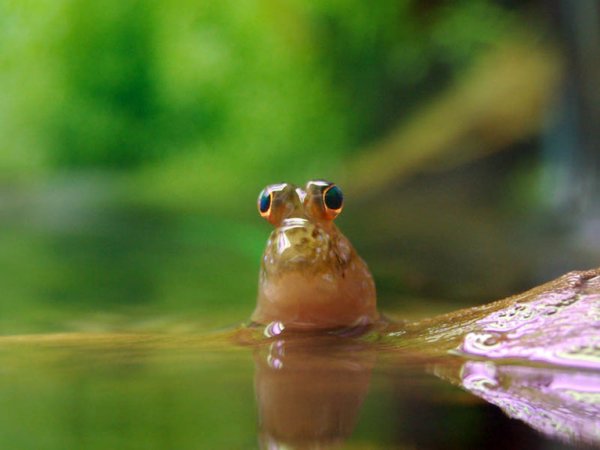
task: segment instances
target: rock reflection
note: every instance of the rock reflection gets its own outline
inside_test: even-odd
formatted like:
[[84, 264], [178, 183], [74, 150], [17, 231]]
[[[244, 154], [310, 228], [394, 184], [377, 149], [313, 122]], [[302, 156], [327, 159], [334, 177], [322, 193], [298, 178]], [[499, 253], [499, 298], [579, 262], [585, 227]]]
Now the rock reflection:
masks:
[[303, 337], [276, 338], [258, 348], [255, 353], [255, 389], [259, 413], [259, 438], [261, 447], [267, 449], [290, 448], [338, 448], [354, 430], [362, 403], [366, 396], [376, 355], [373, 348], [359, 342], [342, 338], [321, 336], [317, 338]]
[[461, 385], [472, 393], [501, 408], [509, 417], [521, 420], [533, 428], [549, 437], [556, 438], [569, 443], [582, 443], [596, 446], [600, 445], [600, 372], [577, 372], [547, 368], [504, 365], [496, 365], [490, 362], [470, 361], [463, 365], [461, 373]]

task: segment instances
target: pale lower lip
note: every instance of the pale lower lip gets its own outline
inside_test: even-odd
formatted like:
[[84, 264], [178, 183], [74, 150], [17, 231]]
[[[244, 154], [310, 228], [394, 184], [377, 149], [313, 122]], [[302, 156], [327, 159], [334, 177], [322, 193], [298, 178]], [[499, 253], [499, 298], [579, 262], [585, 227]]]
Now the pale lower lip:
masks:
[[307, 227], [310, 223], [307, 219], [301, 218], [289, 218], [284, 220], [280, 229], [284, 230], [296, 228], [307, 228]]

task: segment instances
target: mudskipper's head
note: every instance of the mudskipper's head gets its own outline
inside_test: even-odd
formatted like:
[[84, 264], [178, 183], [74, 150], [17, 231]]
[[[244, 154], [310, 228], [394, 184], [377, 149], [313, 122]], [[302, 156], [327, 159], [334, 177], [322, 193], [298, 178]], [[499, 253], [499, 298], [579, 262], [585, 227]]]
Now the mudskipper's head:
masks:
[[341, 189], [334, 184], [323, 180], [309, 181], [304, 188], [285, 183], [269, 185], [259, 195], [258, 208], [261, 215], [275, 227], [269, 238], [261, 263], [257, 306], [252, 318], [256, 322], [266, 325], [275, 324], [276, 328], [309, 329], [331, 329], [375, 322], [378, 317], [376, 306], [374, 283], [366, 265], [357, 254], [348, 240], [332, 222], [342, 212], [344, 198]]

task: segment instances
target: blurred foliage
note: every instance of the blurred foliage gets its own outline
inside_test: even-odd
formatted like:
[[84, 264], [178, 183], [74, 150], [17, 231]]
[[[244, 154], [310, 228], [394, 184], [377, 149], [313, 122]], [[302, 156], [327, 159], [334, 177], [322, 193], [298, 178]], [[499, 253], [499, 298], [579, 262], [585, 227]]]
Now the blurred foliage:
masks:
[[191, 330], [210, 329], [238, 324], [246, 320], [253, 307], [260, 256], [266, 235], [259, 222], [241, 224], [204, 215], [174, 215], [157, 211], [117, 207], [57, 205], [50, 202], [49, 208], [32, 217], [5, 223], [0, 238], [0, 266], [5, 268], [0, 276], [5, 301], [1, 302], [0, 330], [4, 334], [66, 330], [113, 330], [141, 328], [154, 330], [175, 329]]
[[[265, 184], [281, 180], [300, 182], [317, 176], [331, 177], [346, 157], [385, 134], [463, 73], [474, 59], [520, 28], [519, 16], [489, 0], [436, 1], [383, 0], [374, 5], [354, 0], [193, 2], [188, 0], [109, 0], [99, 3], [72, 0], [0, 1], [0, 81], [2, 100], [0, 104], [0, 194], [2, 226], [0, 262], [6, 268], [0, 281], [8, 297], [0, 325], [5, 332], [62, 329], [81, 314], [118, 314], [116, 318], [102, 317], [98, 322], [113, 324], [125, 317], [130, 322], [182, 312], [190, 322], [217, 324], [244, 320], [252, 308], [259, 257], [269, 226], [258, 221], [253, 210], [256, 192]], [[144, 201], [200, 210], [188, 215], [143, 208]], [[13, 180], [44, 181], [30, 191], [9, 188]], [[98, 326], [93, 323], [71, 325], [77, 329]]]
[[225, 188], [231, 193], [246, 184], [255, 188], [274, 178], [301, 178], [328, 173], [346, 153], [385, 132], [427, 96], [434, 94], [460, 72], [475, 56], [509, 32], [515, 17], [495, 4], [485, 0], [451, 2], [396, 0], [383, 0], [375, 6], [360, 1], [258, 2], [232, 0], [219, 2], [111, 0], [95, 4], [79, 0], [62, 0], [39, 2], [3, 2], [0, 6], [0, 37], [3, 43], [0, 59], [4, 101], [0, 103], [0, 132], [5, 147], [0, 157], [0, 176], [13, 176], [60, 168], [144, 169], [135, 186], [164, 193], [165, 199], [181, 196], [211, 198]]

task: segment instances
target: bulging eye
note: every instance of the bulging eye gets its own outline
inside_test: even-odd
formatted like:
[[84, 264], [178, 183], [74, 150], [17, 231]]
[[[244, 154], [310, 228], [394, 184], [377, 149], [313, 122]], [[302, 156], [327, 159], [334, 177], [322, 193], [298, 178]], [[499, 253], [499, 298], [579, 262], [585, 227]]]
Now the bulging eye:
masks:
[[258, 208], [260, 215], [264, 218], [268, 219], [271, 211], [272, 199], [272, 192], [265, 189], [259, 194], [258, 203]]
[[318, 179], [307, 182], [305, 190], [305, 197], [303, 201], [306, 214], [312, 219], [317, 220], [330, 221], [334, 219], [341, 213], [343, 206], [343, 194], [341, 189], [333, 183], [322, 179]]
[[342, 210], [343, 206], [343, 194], [340, 188], [334, 184], [332, 184], [323, 190], [323, 203], [326, 215], [331, 219], [335, 218]]
[[296, 188], [294, 185], [285, 183], [267, 185], [260, 193], [257, 200], [257, 207], [259, 212], [262, 217], [275, 226], [279, 226], [284, 218], [288, 217], [295, 209], [299, 200], [296, 193]]

